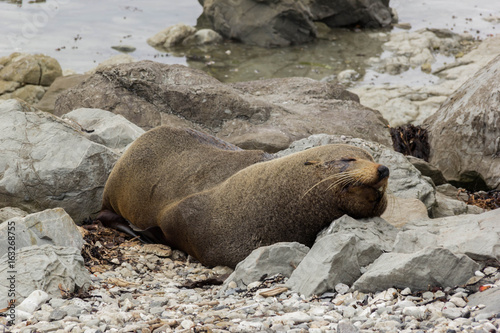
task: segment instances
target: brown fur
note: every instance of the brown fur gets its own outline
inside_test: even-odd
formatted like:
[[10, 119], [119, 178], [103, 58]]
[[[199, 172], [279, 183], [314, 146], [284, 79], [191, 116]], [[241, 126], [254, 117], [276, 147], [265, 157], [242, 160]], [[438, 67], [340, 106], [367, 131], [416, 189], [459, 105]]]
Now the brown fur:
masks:
[[244, 151], [222, 141], [195, 131], [160, 127], [146, 133], [133, 144], [115, 166], [106, 185], [103, 202], [103, 212], [111, 211], [127, 219], [135, 226], [141, 229], [160, 226], [167, 244], [187, 252], [207, 266], [224, 265], [233, 267], [257, 247], [284, 241], [295, 241], [311, 246], [318, 232], [338, 217], [347, 214], [357, 218], [381, 215], [386, 207], [385, 188], [387, 184], [387, 174], [381, 177], [379, 168], [386, 168], [375, 163], [370, 155], [362, 149], [346, 145], [328, 145], [314, 148], [284, 157], [270, 160], [270, 155], [260, 151]]

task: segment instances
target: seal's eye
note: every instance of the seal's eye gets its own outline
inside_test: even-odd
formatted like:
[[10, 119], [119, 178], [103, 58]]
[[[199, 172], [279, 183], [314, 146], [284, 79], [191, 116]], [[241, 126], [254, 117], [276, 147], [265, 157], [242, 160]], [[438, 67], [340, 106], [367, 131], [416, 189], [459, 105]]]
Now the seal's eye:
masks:
[[352, 158], [342, 158], [341, 161], [344, 162], [353, 162], [357, 160], [353, 158]]

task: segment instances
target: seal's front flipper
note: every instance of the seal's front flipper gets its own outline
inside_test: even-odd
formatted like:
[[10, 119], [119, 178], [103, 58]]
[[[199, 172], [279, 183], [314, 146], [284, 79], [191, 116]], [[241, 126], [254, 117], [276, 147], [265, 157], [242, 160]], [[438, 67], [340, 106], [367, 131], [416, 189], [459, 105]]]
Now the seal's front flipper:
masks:
[[132, 231], [140, 235], [139, 239], [145, 243], [149, 243], [169, 245], [160, 227], [151, 227], [144, 230], [141, 230], [130, 224], [128, 226], [134, 230]]
[[156, 243], [168, 245], [162, 231], [159, 227], [153, 227], [143, 230], [140, 229], [131, 224], [130, 222], [121, 216], [110, 210], [102, 210], [95, 219], [98, 220], [106, 227], [114, 229], [125, 233], [134, 237], [138, 237], [143, 243]]

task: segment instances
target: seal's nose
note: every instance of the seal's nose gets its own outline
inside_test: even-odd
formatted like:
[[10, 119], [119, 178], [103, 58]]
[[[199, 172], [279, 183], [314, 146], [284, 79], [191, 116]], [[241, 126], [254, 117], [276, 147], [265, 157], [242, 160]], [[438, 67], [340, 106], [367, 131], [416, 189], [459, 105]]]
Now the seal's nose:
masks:
[[380, 181], [381, 180], [387, 178], [389, 175], [389, 170], [386, 166], [382, 165], [380, 165], [377, 169]]

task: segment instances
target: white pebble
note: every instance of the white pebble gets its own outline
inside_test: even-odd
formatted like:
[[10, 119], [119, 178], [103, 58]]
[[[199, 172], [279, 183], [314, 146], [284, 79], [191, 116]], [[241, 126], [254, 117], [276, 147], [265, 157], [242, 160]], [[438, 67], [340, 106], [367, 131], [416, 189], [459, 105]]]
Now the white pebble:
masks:
[[342, 283], [338, 283], [335, 287], [335, 291], [342, 295], [348, 292], [349, 290], [349, 286], [345, 284]]
[[411, 295], [411, 293], [412, 293], [410, 288], [406, 287], [408, 288], [406, 288], [401, 291], [401, 295], [407, 296], [405, 295]]
[[460, 297], [451, 297], [449, 301], [450, 302], [454, 304], [458, 307], [465, 307], [467, 304], [467, 302], [463, 299]]
[[190, 328], [194, 327], [194, 322], [190, 320], [183, 320], [180, 324], [181, 327], [185, 329], [192, 329]]
[[425, 308], [416, 306], [407, 306], [409, 307], [405, 307], [402, 312], [403, 312], [404, 315], [415, 317], [416, 319], [421, 320], [425, 319], [427, 315], [426, 314]]
[[478, 270], [479, 271], [475, 271], [475, 276], [482, 277], [486, 276], [485, 275], [484, 273]]
[[489, 275], [494, 273], [498, 270], [496, 269], [498, 268], [494, 267], [488, 266], [490, 267], [487, 267], [483, 270], [484, 274]]

